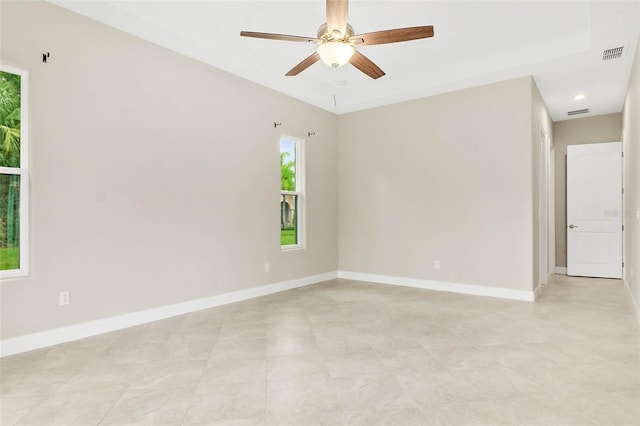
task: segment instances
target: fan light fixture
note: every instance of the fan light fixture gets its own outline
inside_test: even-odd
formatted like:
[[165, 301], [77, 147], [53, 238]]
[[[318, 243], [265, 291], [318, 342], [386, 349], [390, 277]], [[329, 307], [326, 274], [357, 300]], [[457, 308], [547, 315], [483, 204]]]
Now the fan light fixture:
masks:
[[349, 63], [357, 69], [373, 79], [377, 79], [385, 75], [384, 71], [355, 48], [357, 47], [402, 42], [433, 37], [434, 33], [433, 26], [419, 26], [393, 29], [360, 34], [355, 33], [352, 26], [348, 22], [348, 14], [349, 0], [326, 0], [326, 22], [320, 25], [317, 31], [317, 37], [308, 37], [283, 34], [246, 31], [241, 31], [239, 36], [292, 42], [311, 43], [317, 46], [317, 50], [304, 59], [285, 74], [287, 76], [295, 76], [321, 60], [330, 67], [337, 68]]
[[328, 65], [335, 68], [342, 66], [349, 62], [355, 51], [354, 47], [348, 43], [337, 41], [331, 41], [319, 45], [317, 51], [323, 61]]

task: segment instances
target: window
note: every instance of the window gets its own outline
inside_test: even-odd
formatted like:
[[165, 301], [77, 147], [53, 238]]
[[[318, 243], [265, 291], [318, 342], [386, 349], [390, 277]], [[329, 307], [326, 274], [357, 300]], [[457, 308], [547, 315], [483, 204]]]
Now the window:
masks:
[[27, 72], [3, 66], [0, 70], [0, 278], [23, 276], [27, 274], [28, 237], [27, 232], [28, 218], [27, 211], [28, 191], [27, 152]]
[[282, 249], [304, 248], [304, 163], [303, 140], [287, 136], [282, 136], [280, 140], [281, 189], [281, 203], [280, 207], [281, 225], [281, 245]]

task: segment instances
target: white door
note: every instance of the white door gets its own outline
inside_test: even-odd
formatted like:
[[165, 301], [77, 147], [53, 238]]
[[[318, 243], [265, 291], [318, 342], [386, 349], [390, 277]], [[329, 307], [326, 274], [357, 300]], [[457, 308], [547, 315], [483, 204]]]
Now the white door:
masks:
[[567, 275], [580, 276], [612, 278], [622, 278], [622, 142], [611, 143], [572, 145], [567, 148]]

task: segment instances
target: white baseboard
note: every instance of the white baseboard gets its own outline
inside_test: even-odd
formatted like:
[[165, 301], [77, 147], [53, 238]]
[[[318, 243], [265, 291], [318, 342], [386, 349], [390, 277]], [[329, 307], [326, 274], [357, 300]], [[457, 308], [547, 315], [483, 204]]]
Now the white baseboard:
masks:
[[338, 271], [339, 278], [361, 281], [365, 281], [386, 284], [449, 292], [517, 300], [526, 301], [535, 301], [535, 291], [519, 290], [505, 288], [437, 281], [411, 278], [361, 273], [346, 271]]
[[0, 357], [7, 356], [105, 333], [201, 310], [301, 287], [333, 279], [340, 278], [433, 290], [525, 301], [534, 301], [541, 290], [539, 285], [534, 291], [519, 290], [495, 287], [428, 280], [344, 271], [334, 271], [327, 273], [266, 285], [160, 307], [44, 331], [16, 337], [0, 340]]
[[284, 291], [338, 278], [338, 272], [332, 272], [246, 289], [151, 309], [63, 327], [11, 338], [0, 340], [0, 357], [7, 356], [88, 337], [171, 317], [214, 307]]
[[557, 274], [566, 275], [567, 273], [567, 267], [562, 267], [556, 266], [555, 269], [555, 273]]
[[640, 301], [636, 301], [634, 297], [633, 293], [626, 279], [623, 279], [623, 282], [626, 289], [630, 298], [634, 315], [637, 321], [639, 326], [640, 326], [640, 307], [638, 304]]

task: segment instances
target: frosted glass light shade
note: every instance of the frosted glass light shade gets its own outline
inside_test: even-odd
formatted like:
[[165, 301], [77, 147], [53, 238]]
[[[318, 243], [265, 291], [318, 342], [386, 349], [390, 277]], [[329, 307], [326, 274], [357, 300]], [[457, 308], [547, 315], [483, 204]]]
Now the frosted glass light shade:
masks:
[[344, 42], [327, 42], [319, 45], [317, 51], [321, 58], [326, 64], [335, 68], [345, 65], [351, 58], [355, 51], [354, 47]]

